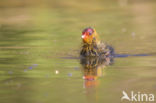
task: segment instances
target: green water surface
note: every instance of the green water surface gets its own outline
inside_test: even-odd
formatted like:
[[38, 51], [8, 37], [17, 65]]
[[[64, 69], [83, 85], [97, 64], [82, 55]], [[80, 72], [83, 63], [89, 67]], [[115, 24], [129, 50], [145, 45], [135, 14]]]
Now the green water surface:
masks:
[[[34, 0], [30, 1], [26, 0], [1, 0], [0, 3], [0, 103], [121, 103], [122, 92], [124, 89], [129, 95], [130, 91], [145, 93], [151, 93], [156, 95], [156, 55], [155, 57], [156, 49], [156, 0]], [[79, 53], [81, 45], [81, 31], [88, 26], [94, 27], [100, 35], [100, 39], [112, 45], [115, 49], [116, 53], [121, 54], [149, 54], [149, 56], [132, 57], [120, 58], [115, 58], [113, 65], [100, 68], [100, 75], [97, 75], [97, 79], [91, 82], [91, 86], [88, 86], [89, 82], [83, 79], [84, 74], [84, 70], [80, 63], [80, 59], [73, 59], [79, 56]], [[123, 103], [129, 103], [125, 99]]]

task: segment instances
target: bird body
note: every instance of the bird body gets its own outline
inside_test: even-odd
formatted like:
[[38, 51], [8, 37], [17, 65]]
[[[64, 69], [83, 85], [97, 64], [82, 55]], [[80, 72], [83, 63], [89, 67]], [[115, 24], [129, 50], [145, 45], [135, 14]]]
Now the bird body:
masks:
[[82, 39], [83, 39], [81, 52], [80, 53], [81, 56], [86, 57], [104, 57], [104, 58], [108, 57], [112, 57], [114, 54], [114, 49], [110, 46], [106, 44], [99, 41], [98, 34], [97, 35], [96, 30], [89, 27], [89, 28], [84, 29], [82, 33]]

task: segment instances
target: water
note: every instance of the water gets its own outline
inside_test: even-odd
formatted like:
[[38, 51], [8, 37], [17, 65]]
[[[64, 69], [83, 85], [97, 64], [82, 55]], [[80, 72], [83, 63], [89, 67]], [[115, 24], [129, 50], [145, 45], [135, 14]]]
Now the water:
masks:
[[[123, 90], [129, 93], [132, 91], [146, 93], [152, 93], [156, 95], [156, 69], [156, 55], [155, 57], [156, 49], [155, 47], [156, 43], [156, 2], [153, 0], [108, 0], [110, 1], [102, 0], [84, 0], [86, 1], [70, 0], [66, 1], [50, 0], [42, 1], [44, 0], [23, 1], [17, 0], [2, 0], [0, 4], [0, 102], [3, 103], [76, 103], [120, 103]], [[123, 58], [115, 58], [112, 65], [108, 65], [104, 64], [96, 65], [96, 69], [94, 69], [94, 64], [88, 72], [77, 57], [79, 56], [79, 52], [81, 45], [81, 31], [88, 26], [95, 27], [100, 36], [100, 39], [112, 45], [115, 49], [116, 53], [121, 54], [135, 55], [136, 54], [148, 54], [148, 56], [130, 56]], [[89, 81], [82, 79], [86, 77], [90, 79]], [[87, 76], [90, 72], [93, 76]]]

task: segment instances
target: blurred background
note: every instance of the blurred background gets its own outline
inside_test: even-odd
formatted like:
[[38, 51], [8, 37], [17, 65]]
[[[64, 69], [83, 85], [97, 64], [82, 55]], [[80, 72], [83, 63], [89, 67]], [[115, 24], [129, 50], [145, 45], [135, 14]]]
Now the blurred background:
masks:
[[[111, 103], [121, 103], [122, 91], [124, 90], [128, 92], [132, 91], [139, 92], [156, 94], [156, 63], [156, 55], [155, 57], [156, 49], [156, 0], [67, 0], [1, 0], [0, 3], [0, 103], [74, 103], [102, 103], [106, 102]], [[83, 29], [90, 26], [94, 27], [100, 36], [100, 39], [105, 42], [112, 45], [115, 49], [116, 53], [121, 54], [146, 54], [150, 56], [119, 58], [115, 58], [113, 65], [109, 66], [97, 66], [93, 71], [93, 76], [97, 78], [93, 82], [84, 80], [81, 78], [89, 72], [85, 72], [85, 66], [80, 65], [80, 60], [75, 58], [78, 57], [81, 46], [81, 33]]]

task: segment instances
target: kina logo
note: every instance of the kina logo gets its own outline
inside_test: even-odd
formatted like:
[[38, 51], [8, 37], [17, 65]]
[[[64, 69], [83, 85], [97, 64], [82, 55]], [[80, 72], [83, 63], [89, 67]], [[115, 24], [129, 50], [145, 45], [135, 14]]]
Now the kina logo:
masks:
[[132, 91], [129, 93], [131, 95], [127, 95], [129, 94], [124, 91], [122, 91], [123, 96], [121, 97], [121, 101], [125, 100], [133, 102], [133, 101], [136, 102], [154, 102], [155, 96], [154, 98], [154, 94], [150, 93], [150, 94], [138, 92], [134, 93], [136, 92]]

